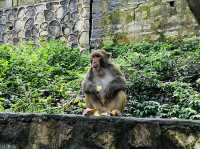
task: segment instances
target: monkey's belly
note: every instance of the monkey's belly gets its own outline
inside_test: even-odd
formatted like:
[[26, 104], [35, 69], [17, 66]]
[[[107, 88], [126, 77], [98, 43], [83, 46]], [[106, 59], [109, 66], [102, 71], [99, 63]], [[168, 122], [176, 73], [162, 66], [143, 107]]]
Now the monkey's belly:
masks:
[[105, 88], [101, 85], [97, 84], [99, 85], [96, 85], [96, 89], [98, 93], [100, 99], [99, 99], [101, 104], [103, 104], [104, 106], [105, 101], [106, 101], [104, 97], [105, 95]]
[[100, 99], [103, 105], [104, 103], [105, 105], [106, 100], [104, 96], [105, 96], [105, 89], [102, 89], [99, 93], [101, 99]]

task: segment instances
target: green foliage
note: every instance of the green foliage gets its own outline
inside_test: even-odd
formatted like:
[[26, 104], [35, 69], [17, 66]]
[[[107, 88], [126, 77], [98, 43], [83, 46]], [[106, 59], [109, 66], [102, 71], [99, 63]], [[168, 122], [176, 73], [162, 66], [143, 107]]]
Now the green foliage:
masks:
[[[200, 119], [200, 39], [186, 39], [182, 41], [178, 40], [159, 42], [143, 42], [135, 44], [116, 44], [113, 42], [105, 42], [104, 47], [107, 51], [112, 52], [114, 60], [121, 68], [124, 73], [127, 80], [127, 86], [128, 102], [124, 114], [125, 116], [144, 117], [178, 118], [191, 119]], [[22, 44], [18, 46], [4, 45], [0, 45], [0, 112], [4, 111], [19, 112], [32, 112], [55, 113], [67, 113], [80, 114], [86, 106], [82, 96], [81, 89], [81, 83], [88, 68], [89, 64], [89, 53], [87, 52], [80, 54], [79, 49], [73, 49], [65, 46], [65, 43], [58, 41], [51, 41], [49, 42], [41, 42], [38, 49], [32, 44]]]
[[40, 48], [37, 48], [31, 44], [22, 44], [16, 47], [8, 45], [0, 45], [0, 98], [4, 98], [3, 105], [4, 105], [2, 109], [0, 105], [0, 112], [5, 107], [7, 111], [20, 112], [34, 112], [57, 113], [62, 113], [67, 110], [65, 105], [74, 98], [73, 94], [80, 95], [80, 84], [83, 79], [83, 75], [89, 62], [88, 58], [88, 54], [80, 54], [79, 49], [74, 49], [66, 47], [65, 43], [58, 41], [50, 41], [49, 43], [41, 42]]
[[[120, 48], [116, 57], [116, 63], [120, 64], [123, 71], [127, 79], [127, 83], [128, 87], [127, 92], [129, 97], [129, 101], [125, 112], [127, 116], [146, 117], [152, 116], [155, 117], [169, 117], [199, 119], [200, 105], [200, 90], [199, 86], [200, 70], [200, 44], [199, 39], [189, 39], [182, 41], [172, 41], [149, 43], [144, 42], [137, 44], [129, 45], [127, 50], [127, 45], [119, 45]], [[120, 51], [123, 53], [122, 55]]]

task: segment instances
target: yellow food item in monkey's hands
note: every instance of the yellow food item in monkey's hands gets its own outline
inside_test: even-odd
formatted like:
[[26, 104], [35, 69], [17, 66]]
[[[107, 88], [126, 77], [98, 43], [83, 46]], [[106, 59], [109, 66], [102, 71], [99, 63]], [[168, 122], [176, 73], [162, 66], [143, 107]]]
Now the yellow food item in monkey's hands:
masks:
[[99, 93], [102, 89], [102, 86], [98, 85], [97, 84], [96, 89]]

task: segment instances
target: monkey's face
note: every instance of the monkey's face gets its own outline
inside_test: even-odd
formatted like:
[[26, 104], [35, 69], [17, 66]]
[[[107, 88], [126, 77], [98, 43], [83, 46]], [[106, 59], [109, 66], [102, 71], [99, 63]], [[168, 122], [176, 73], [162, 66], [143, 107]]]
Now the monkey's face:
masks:
[[91, 56], [91, 66], [94, 71], [99, 71], [102, 69], [100, 68], [104, 68], [107, 66], [105, 65], [109, 63], [109, 60], [111, 55], [107, 52], [104, 50], [97, 50], [93, 52]]
[[99, 70], [101, 66], [101, 62], [102, 56], [98, 53], [94, 53], [92, 56], [91, 61], [92, 59], [91, 64], [93, 69], [95, 70]]

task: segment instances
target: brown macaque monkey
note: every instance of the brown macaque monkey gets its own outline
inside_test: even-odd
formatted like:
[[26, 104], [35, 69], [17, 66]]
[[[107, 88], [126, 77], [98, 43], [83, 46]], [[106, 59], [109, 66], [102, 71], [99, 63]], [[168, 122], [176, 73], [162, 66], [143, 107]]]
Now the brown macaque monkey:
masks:
[[83, 82], [83, 92], [85, 93], [86, 107], [87, 108], [83, 113], [83, 115], [93, 115], [98, 116], [103, 115], [120, 116], [125, 106], [127, 99], [125, 91], [126, 86], [125, 83], [125, 79], [120, 71], [111, 61], [111, 55], [107, 52], [104, 50], [95, 50], [91, 55], [91, 67], [89, 71], [86, 76], [85, 80]]

